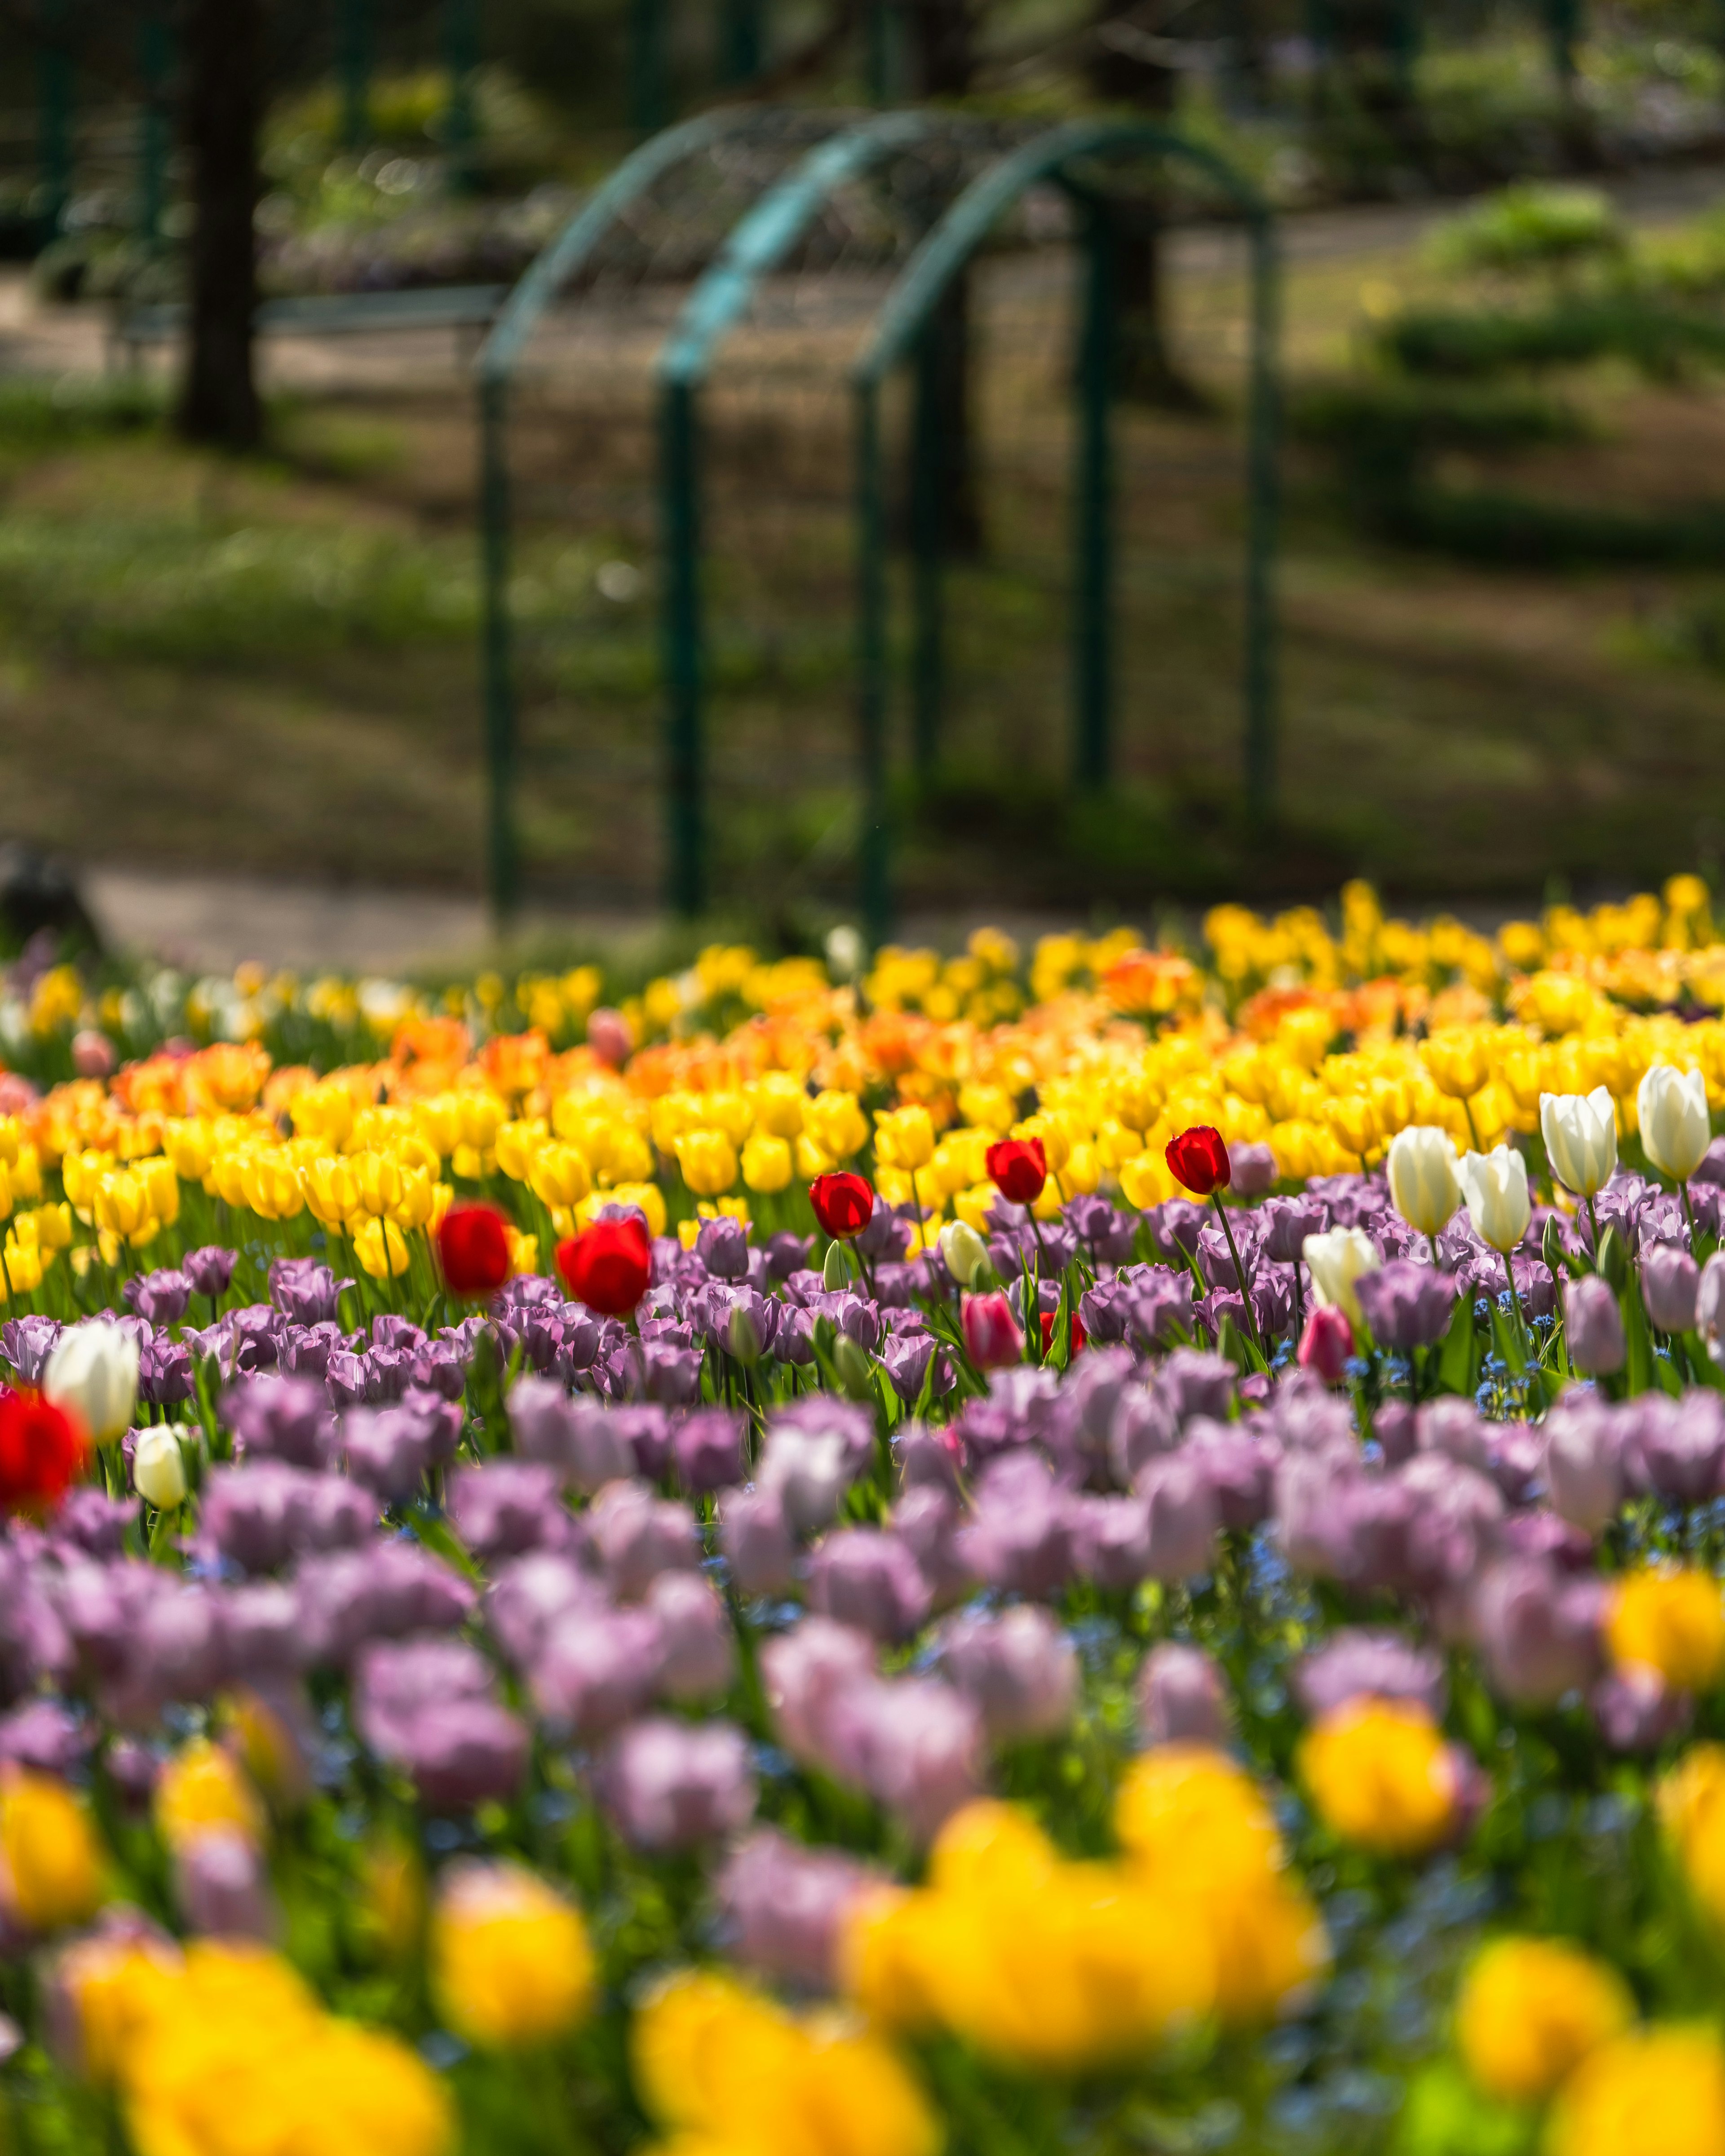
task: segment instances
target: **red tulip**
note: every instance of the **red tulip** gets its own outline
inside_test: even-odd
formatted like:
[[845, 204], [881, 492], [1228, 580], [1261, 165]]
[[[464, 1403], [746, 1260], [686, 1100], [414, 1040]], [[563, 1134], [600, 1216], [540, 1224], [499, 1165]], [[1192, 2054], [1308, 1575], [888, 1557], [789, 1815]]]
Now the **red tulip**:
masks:
[[444, 1280], [453, 1294], [464, 1297], [480, 1297], [496, 1291], [510, 1276], [511, 1265], [508, 1223], [497, 1208], [483, 1203], [451, 1205], [437, 1232], [437, 1248]]
[[817, 1220], [829, 1237], [847, 1240], [860, 1233], [872, 1216], [875, 1194], [867, 1179], [857, 1173], [840, 1171], [817, 1177], [809, 1187], [809, 1197]]
[[1338, 1385], [1345, 1374], [1345, 1365], [1355, 1350], [1350, 1322], [1343, 1312], [1331, 1305], [1312, 1310], [1297, 1349], [1297, 1359], [1301, 1368], [1315, 1372], [1326, 1385]]
[[981, 1370], [1009, 1366], [1022, 1360], [1024, 1341], [1006, 1295], [998, 1292], [964, 1296], [962, 1308], [963, 1327], [968, 1352], [973, 1363]]
[[[1087, 1344], [1087, 1333], [1081, 1317], [1076, 1311], [1070, 1315], [1069, 1359], [1081, 1352]], [[1045, 1360], [1049, 1356], [1053, 1343], [1055, 1312], [1045, 1311], [1040, 1312], [1042, 1349]]]
[[1040, 1138], [1006, 1139], [988, 1147], [986, 1156], [987, 1172], [1006, 1198], [1015, 1204], [1032, 1206], [1041, 1194], [1049, 1175], [1045, 1149]]
[[55, 1507], [69, 1486], [81, 1474], [86, 1455], [85, 1439], [77, 1424], [60, 1408], [35, 1394], [0, 1389], [0, 1512], [44, 1512]]
[[1230, 1184], [1231, 1169], [1228, 1150], [1219, 1132], [1211, 1127], [1199, 1125], [1178, 1135], [1167, 1145], [1165, 1157], [1176, 1181], [1196, 1196], [1205, 1197]]
[[605, 1316], [621, 1316], [634, 1310], [650, 1284], [652, 1265], [650, 1241], [644, 1224], [634, 1214], [624, 1218], [594, 1220], [582, 1234], [562, 1240], [556, 1250], [556, 1269], [572, 1296], [590, 1308]]

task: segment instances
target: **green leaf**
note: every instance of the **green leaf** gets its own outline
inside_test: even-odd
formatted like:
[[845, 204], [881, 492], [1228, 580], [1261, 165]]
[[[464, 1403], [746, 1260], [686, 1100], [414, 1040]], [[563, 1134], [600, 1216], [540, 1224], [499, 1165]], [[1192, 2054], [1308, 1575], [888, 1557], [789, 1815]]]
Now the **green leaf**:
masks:
[[1654, 1358], [1652, 1341], [1639, 1289], [1638, 1276], [1632, 1272], [1618, 1293], [1626, 1342], [1625, 1383], [1627, 1394], [1632, 1397], [1651, 1389], [1654, 1383]]
[[1479, 2093], [1455, 2061], [1447, 2059], [1435, 2061], [1413, 2078], [1392, 2146], [1395, 2156], [1522, 2156], [1534, 2147], [1539, 2114], [1530, 2108], [1508, 2106]]
[[1457, 1299], [1449, 1326], [1438, 1352], [1438, 1383], [1441, 1390], [1471, 1396], [1477, 1389], [1480, 1362], [1479, 1344], [1473, 1317], [1473, 1298], [1471, 1292], [1463, 1292]]

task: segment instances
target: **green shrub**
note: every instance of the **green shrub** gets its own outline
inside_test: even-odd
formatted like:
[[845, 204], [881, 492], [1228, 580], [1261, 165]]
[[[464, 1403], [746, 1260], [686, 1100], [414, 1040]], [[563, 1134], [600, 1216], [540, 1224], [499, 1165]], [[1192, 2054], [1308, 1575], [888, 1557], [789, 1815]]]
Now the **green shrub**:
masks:
[[1432, 251], [1440, 265], [1454, 271], [1491, 270], [1523, 272], [1622, 257], [1627, 244], [1626, 231], [1609, 198], [1598, 189], [1526, 182], [1507, 187], [1440, 228]]

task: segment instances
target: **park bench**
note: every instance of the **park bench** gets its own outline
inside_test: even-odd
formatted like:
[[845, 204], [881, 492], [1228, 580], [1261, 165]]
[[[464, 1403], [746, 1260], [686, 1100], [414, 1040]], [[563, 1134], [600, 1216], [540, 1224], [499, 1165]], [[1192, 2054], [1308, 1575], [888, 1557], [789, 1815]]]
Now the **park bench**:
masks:
[[[308, 295], [261, 300], [254, 316], [259, 336], [317, 337], [448, 328], [458, 332], [458, 359], [467, 336], [489, 329], [511, 289], [506, 284], [416, 288], [384, 291]], [[129, 367], [136, 367], [145, 346], [174, 342], [184, 334], [190, 312], [184, 301], [122, 304], [115, 315], [110, 333], [110, 361], [122, 352]]]

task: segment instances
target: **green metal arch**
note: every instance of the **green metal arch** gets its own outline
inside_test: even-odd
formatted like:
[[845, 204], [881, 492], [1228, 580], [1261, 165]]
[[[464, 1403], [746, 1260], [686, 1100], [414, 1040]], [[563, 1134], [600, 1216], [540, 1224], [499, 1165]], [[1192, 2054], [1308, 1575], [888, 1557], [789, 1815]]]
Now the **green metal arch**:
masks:
[[861, 121], [814, 148], [755, 203], [691, 294], [657, 363], [662, 393], [660, 465], [665, 558], [663, 633], [666, 692], [668, 902], [680, 914], [699, 913], [707, 896], [705, 778], [703, 628], [699, 560], [701, 487], [696, 397], [721, 341], [742, 314], [759, 280], [782, 261], [834, 192], [848, 181], [926, 136], [937, 123], [928, 114], [906, 111]]
[[1251, 184], [1219, 154], [1169, 130], [1143, 122], [1099, 120], [1070, 122], [1036, 137], [979, 175], [918, 247], [884, 304], [874, 337], [853, 368], [853, 379], [860, 384], [879, 381], [907, 355], [947, 287], [983, 244], [999, 219], [1029, 187], [1050, 177], [1065, 176], [1066, 167], [1082, 158], [1141, 152], [1175, 157], [1195, 165], [1220, 183], [1251, 224], [1270, 223], [1270, 208]]
[[[1114, 326], [1113, 237], [1105, 195], [1071, 172], [1081, 162], [1137, 152], [1176, 157], [1209, 173], [1229, 194], [1246, 223], [1252, 251], [1252, 326], [1247, 470], [1249, 501], [1244, 682], [1245, 798], [1253, 827], [1266, 825], [1273, 802], [1276, 696], [1272, 568], [1277, 507], [1276, 263], [1273, 213], [1245, 177], [1208, 147], [1149, 123], [1102, 120], [1073, 122], [1051, 129], [990, 166], [967, 188], [920, 245], [884, 304], [873, 337], [854, 366], [858, 551], [858, 715], [865, 814], [861, 900], [865, 919], [876, 934], [885, 932], [891, 909], [886, 775], [887, 608], [880, 402], [885, 377], [923, 344], [942, 295], [983, 244], [999, 218], [1034, 184], [1055, 177], [1086, 212], [1089, 265], [1077, 372], [1081, 408], [1076, 476], [1078, 598], [1075, 625], [1076, 779], [1083, 787], [1104, 787], [1111, 778], [1111, 457], [1109, 430]], [[938, 671], [938, 559], [918, 568], [934, 596], [918, 595], [933, 624], [918, 622], [918, 644], [932, 644]]]

